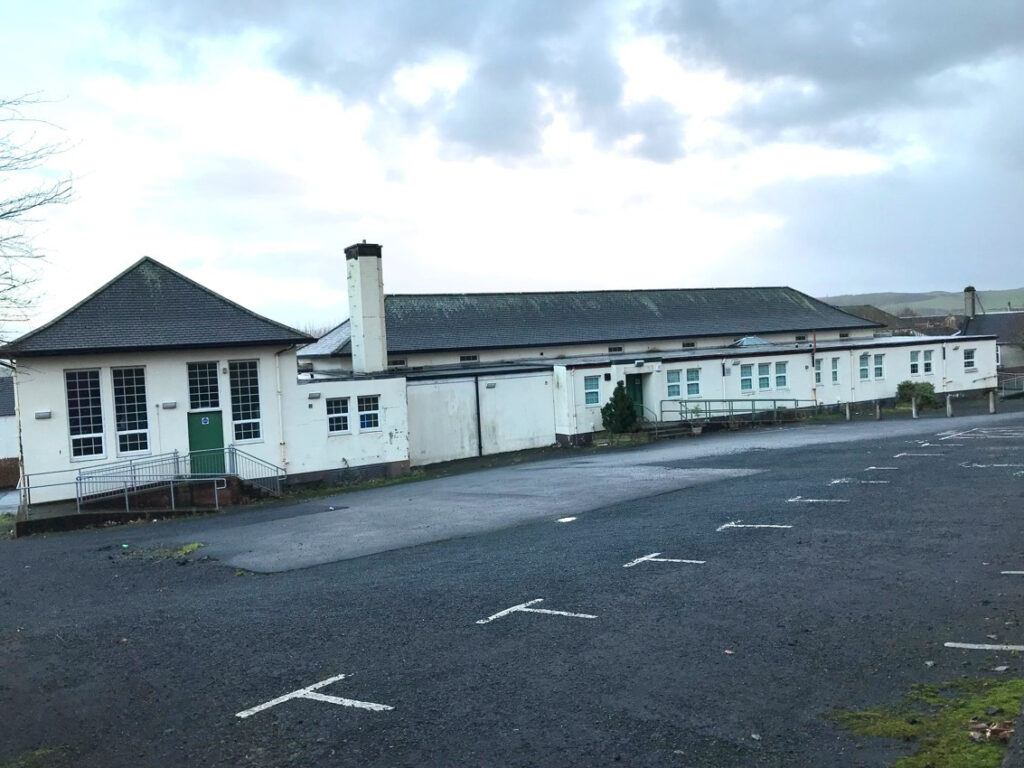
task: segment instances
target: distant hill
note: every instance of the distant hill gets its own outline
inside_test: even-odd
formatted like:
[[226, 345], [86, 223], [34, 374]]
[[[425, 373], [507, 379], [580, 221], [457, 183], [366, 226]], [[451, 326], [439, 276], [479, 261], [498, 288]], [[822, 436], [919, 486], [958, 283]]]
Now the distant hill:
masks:
[[[896, 315], [907, 315], [908, 311], [918, 315], [962, 314], [964, 310], [963, 292], [934, 291], [926, 293], [907, 293], [893, 292], [871, 293], [822, 297], [822, 301], [839, 307], [869, 304]], [[1012, 309], [1024, 309], [1024, 288], [1007, 290], [977, 291], [979, 312]]]

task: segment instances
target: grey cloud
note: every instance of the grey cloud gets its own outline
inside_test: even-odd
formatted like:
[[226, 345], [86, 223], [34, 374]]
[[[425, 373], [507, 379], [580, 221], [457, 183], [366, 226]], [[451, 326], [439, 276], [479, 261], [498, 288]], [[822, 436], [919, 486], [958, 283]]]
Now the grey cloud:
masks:
[[[639, 133], [641, 155], [665, 162], [681, 156], [684, 118], [665, 102], [655, 102], [630, 109], [623, 104], [624, 75], [613, 52], [621, 13], [614, 0], [494, 0], [490, 2], [399, 0], [330, 4], [309, 0], [285, 3], [232, 1], [213, 3], [197, 0], [133, 1], [122, 17], [136, 29], [160, 29], [168, 45], [185, 52], [195, 36], [231, 36], [253, 28], [276, 34], [275, 64], [284, 72], [308, 84], [334, 92], [345, 102], [371, 105], [381, 135], [430, 123], [449, 146], [464, 152], [513, 160], [536, 153], [547, 121], [545, 92], [570, 109], [577, 125], [593, 133], [602, 146]], [[468, 81], [450, 98], [434, 98], [421, 107], [394, 107], [381, 99], [397, 70], [448, 52], [463, 56], [471, 63]]]

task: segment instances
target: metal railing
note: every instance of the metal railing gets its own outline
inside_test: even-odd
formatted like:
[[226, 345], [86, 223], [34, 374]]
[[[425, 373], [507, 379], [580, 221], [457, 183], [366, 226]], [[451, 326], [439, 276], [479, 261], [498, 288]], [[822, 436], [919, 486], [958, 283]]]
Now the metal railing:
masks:
[[818, 407], [816, 400], [784, 399], [779, 398], [765, 399], [745, 398], [741, 399], [668, 399], [660, 401], [660, 422], [685, 422], [702, 424], [716, 418], [731, 420], [741, 418], [753, 420], [764, 419], [779, 421], [783, 416], [796, 418], [813, 413]]
[[1024, 395], [1024, 373], [998, 373], [998, 390], [999, 396], [1004, 398]]

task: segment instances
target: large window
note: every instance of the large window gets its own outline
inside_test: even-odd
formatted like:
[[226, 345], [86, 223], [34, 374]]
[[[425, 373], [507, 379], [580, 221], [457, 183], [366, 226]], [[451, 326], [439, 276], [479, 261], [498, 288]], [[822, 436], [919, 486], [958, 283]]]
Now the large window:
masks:
[[767, 363], [758, 363], [758, 389], [770, 389], [771, 385], [771, 364]]
[[328, 432], [331, 434], [349, 432], [349, 398], [328, 398], [326, 401], [326, 406], [328, 421]]
[[187, 363], [189, 389], [190, 409], [194, 410], [220, 407], [219, 397], [217, 363], [216, 361]]
[[933, 373], [933, 364], [932, 359], [933, 355], [933, 351], [928, 350], [923, 352], [923, 369], [925, 375]]
[[775, 384], [776, 388], [783, 389], [787, 387], [787, 362], [775, 362]]
[[972, 370], [976, 368], [975, 356], [976, 349], [964, 349], [964, 370]]
[[584, 382], [585, 404], [589, 406], [592, 405], [598, 405], [600, 402], [600, 376], [584, 376]]
[[380, 414], [379, 395], [371, 395], [369, 396], [359, 396], [357, 400], [357, 404], [359, 415], [359, 426], [360, 430], [372, 430], [380, 428]]
[[686, 370], [687, 394], [688, 397], [693, 397], [700, 396], [700, 368], [691, 368]]
[[258, 362], [254, 360], [247, 361], [233, 361], [229, 363], [229, 376], [234, 440], [239, 441], [256, 440], [262, 438], [258, 372]]
[[142, 367], [112, 368], [115, 421], [118, 445], [117, 449], [120, 454], [149, 451], [148, 419], [145, 378], [145, 369]]
[[667, 396], [670, 398], [676, 398], [681, 396], [681, 374], [680, 370], [671, 370], [667, 372]]
[[815, 358], [814, 363], [814, 371], [815, 385], [822, 385], [822, 358]]
[[740, 382], [741, 392], [748, 392], [753, 391], [753, 364], [742, 364], [740, 367]]
[[870, 355], [866, 353], [859, 356], [859, 378], [862, 380], [868, 380], [870, 377]]
[[874, 379], [880, 379], [884, 378], [884, 354], [875, 354], [873, 358]]
[[839, 383], [839, 367], [840, 357], [831, 357], [831, 381], [834, 385]]
[[910, 351], [910, 375], [920, 375], [920, 351]]
[[102, 456], [104, 454], [102, 409], [101, 404], [99, 370], [82, 370], [78, 371], [65, 371], [65, 378], [69, 427], [72, 457]]

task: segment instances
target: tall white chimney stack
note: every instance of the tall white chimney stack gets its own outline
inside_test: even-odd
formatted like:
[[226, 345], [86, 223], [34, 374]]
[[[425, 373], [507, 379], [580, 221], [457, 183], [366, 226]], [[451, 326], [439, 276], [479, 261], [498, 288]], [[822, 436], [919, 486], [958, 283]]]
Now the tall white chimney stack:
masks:
[[972, 286], [967, 286], [964, 290], [964, 303], [965, 307], [964, 312], [966, 319], [973, 319], [976, 314], [976, 289]]
[[387, 370], [387, 347], [381, 257], [382, 247], [378, 244], [369, 244], [364, 241], [345, 248], [350, 316], [352, 363], [354, 373], [375, 373]]

